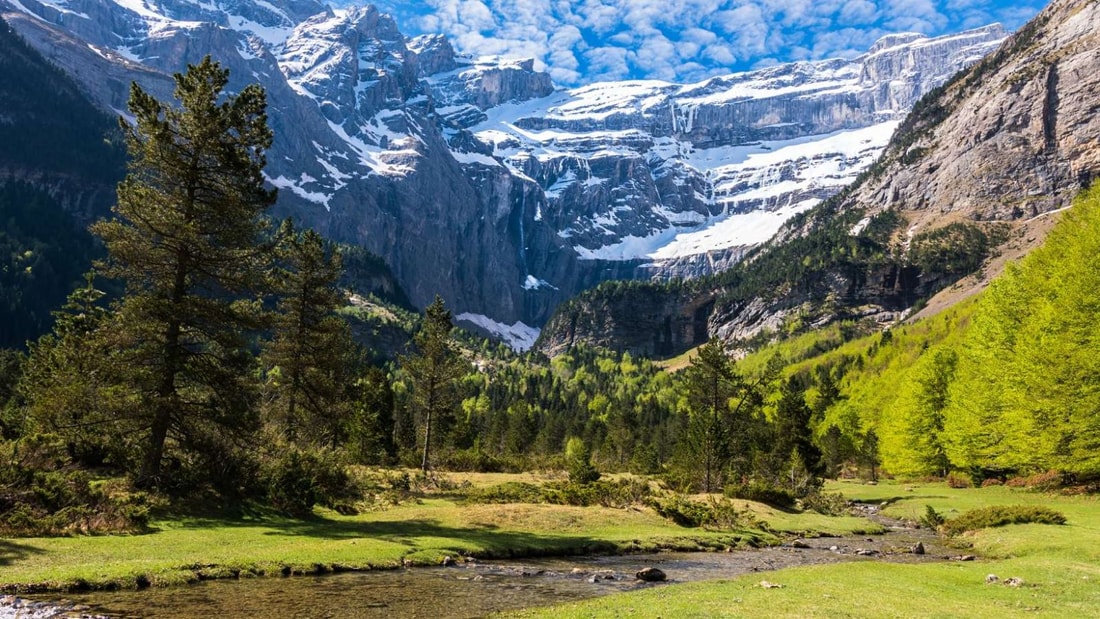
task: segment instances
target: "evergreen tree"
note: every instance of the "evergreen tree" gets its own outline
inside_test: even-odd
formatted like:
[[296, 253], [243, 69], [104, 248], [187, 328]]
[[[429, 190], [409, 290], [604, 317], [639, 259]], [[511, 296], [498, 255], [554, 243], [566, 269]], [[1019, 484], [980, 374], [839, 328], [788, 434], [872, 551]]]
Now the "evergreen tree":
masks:
[[117, 342], [112, 340], [110, 328], [111, 316], [102, 303], [104, 293], [95, 287], [94, 273], [87, 273], [85, 286], [74, 290], [61, 310], [54, 313], [55, 321], [54, 332], [43, 336], [31, 345], [18, 389], [26, 404], [26, 417], [32, 425], [29, 430], [56, 434], [65, 441], [70, 456], [80, 463], [98, 465], [109, 459], [124, 467], [129, 457], [130, 436], [113, 431], [119, 420], [126, 415], [134, 393], [118, 384]]
[[702, 488], [704, 492], [712, 492], [720, 489], [723, 476], [732, 456], [731, 450], [730, 403], [742, 381], [735, 371], [732, 361], [720, 340], [713, 339], [700, 348], [696, 357], [692, 358], [690, 366], [684, 370], [684, 380], [690, 417], [686, 438], [688, 452], [682, 455], [693, 468], [698, 467], [702, 477]]
[[237, 432], [254, 429], [252, 359], [247, 349], [249, 332], [258, 327], [256, 304], [252, 301], [268, 259], [259, 241], [263, 225], [259, 216], [274, 202], [275, 193], [264, 188], [262, 170], [273, 136], [267, 125], [265, 92], [257, 85], [246, 86], [237, 95], [224, 95], [229, 73], [208, 57], [175, 78], [178, 108], [160, 102], [133, 83], [128, 107], [135, 120], [133, 127], [122, 120], [130, 159], [127, 177], [119, 184], [116, 219], [92, 226], [109, 251], [103, 274], [125, 281], [126, 290], [114, 329], [124, 335], [127, 382], [140, 394], [133, 415], [137, 431], [144, 435], [139, 482], [147, 487], [161, 484], [164, 459], [174, 444], [195, 454], [210, 453], [213, 443], [223, 444]]
[[347, 322], [335, 313], [345, 296], [336, 285], [341, 275], [340, 258], [315, 231], [297, 232], [289, 219], [282, 223], [277, 238], [276, 252], [279, 264], [274, 271], [274, 288], [280, 299], [271, 323], [274, 337], [264, 346], [262, 360], [268, 371], [268, 384], [272, 393], [267, 409], [288, 440], [335, 447], [346, 439], [350, 421], [356, 350]]
[[438, 426], [446, 422], [453, 414], [459, 403], [456, 383], [468, 369], [468, 364], [464, 362], [451, 335], [453, 328], [450, 311], [446, 309], [442, 299], [437, 296], [433, 303], [426, 308], [423, 323], [413, 339], [414, 353], [401, 357], [401, 366], [411, 381], [411, 406], [421, 421], [423, 432], [421, 467], [425, 472], [429, 469], [432, 443], [439, 439], [433, 435]]
[[780, 399], [776, 405], [774, 426], [775, 434], [775, 442], [772, 449], [773, 459], [783, 466], [784, 472], [799, 468], [794, 462], [798, 463], [813, 480], [821, 474], [821, 452], [813, 442], [810, 426], [812, 411], [805, 401], [804, 391], [792, 377], [783, 383], [780, 393]]

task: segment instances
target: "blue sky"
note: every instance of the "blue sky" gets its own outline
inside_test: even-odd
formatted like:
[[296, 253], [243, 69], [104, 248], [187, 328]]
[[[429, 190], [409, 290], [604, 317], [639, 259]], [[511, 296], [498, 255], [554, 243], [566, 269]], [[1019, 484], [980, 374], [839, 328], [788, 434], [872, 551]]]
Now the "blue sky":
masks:
[[976, 0], [374, 0], [379, 9], [394, 15], [406, 35], [441, 33], [447, 35], [461, 53], [535, 58], [559, 85], [570, 86], [601, 80], [647, 78], [684, 82], [783, 62], [858, 55], [885, 33], [917, 32], [937, 36], [997, 22], [1014, 31], [1046, 5], [1044, 0], [996, 1]]

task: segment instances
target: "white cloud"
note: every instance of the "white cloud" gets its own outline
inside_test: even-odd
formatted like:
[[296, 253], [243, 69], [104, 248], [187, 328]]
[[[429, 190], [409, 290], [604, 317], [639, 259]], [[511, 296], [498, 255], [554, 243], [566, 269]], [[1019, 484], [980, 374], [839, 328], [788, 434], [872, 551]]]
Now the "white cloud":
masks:
[[[376, 0], [381, 9], [395, 14], [405, 34], [444, 33], [460, 52], [478, 55], [489, 54], [535, 58], [549, 69], [554, 80], [565, 86], [601, 79], [658, 78], [682, 81], [787, 61], [851, 55], [863, 52], [877, 37], [891, 32], [914, 31], [937, 35], [998, 21], [1014, 29], [1041, 9], [1042, 0], [1025, 0], [1009, 4], [1004, 0]], [[349, 5], [364, 0], [335, 0]]]

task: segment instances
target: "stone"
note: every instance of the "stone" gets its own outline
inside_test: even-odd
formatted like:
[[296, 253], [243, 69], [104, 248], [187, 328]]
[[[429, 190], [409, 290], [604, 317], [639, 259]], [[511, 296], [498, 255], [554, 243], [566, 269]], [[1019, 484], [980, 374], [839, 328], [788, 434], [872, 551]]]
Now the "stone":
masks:
[[1012, 577], [1005, 579], [1003, 584], [1007, 586], [1014, 587], [1018, 587], [1023, 586], [1024, 582], [1021, 578], [1017, 577]]
[[855, 554], [862, 556], [875, 556], [879, 554], [878, 550], [870, 549], [866, 549], [860, 548], [855, 550]]
[[787, 545], [791, 548], [800, 549], [808, 549], [812, 547], [809, 544], [799, 539], [795, 539]]
[[777, 583], [773, 583], [766, 580], [762, 580], [755, 586], [765, 589], [772, 589], [783, 588], [784, 585]]
[[646, 582], [661, 582], [666, 580], [667, 576], [662, 570], [652, 567], [646, 567], [636, 572], [635, 575], [636, 579]]
[[440, 564], [446, 567], [449, 567], [457, 565], [456, 560], [451, 556], [448, 555], [443, 557]]
[[926, 551], [924, 546], [922, 542], [918, 542], [911, 547], [911, 553], [917, 555], [924, 555]]
[[988, 574], [985, 578], [985, 584], [994, 584], [999, 582], [999, 577], [994, 574]]

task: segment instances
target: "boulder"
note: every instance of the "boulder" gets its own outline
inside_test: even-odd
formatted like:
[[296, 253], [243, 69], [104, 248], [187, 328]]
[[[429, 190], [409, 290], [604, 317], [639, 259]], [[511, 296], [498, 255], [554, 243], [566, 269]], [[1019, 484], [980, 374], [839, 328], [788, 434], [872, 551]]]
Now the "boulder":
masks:
[[639, 580], [647, 582], [661, 582], [666, 580], [667, 576], [662, 570], [652, 567], [648, 567], [642, 569], [635, 573], [635, 577]]

